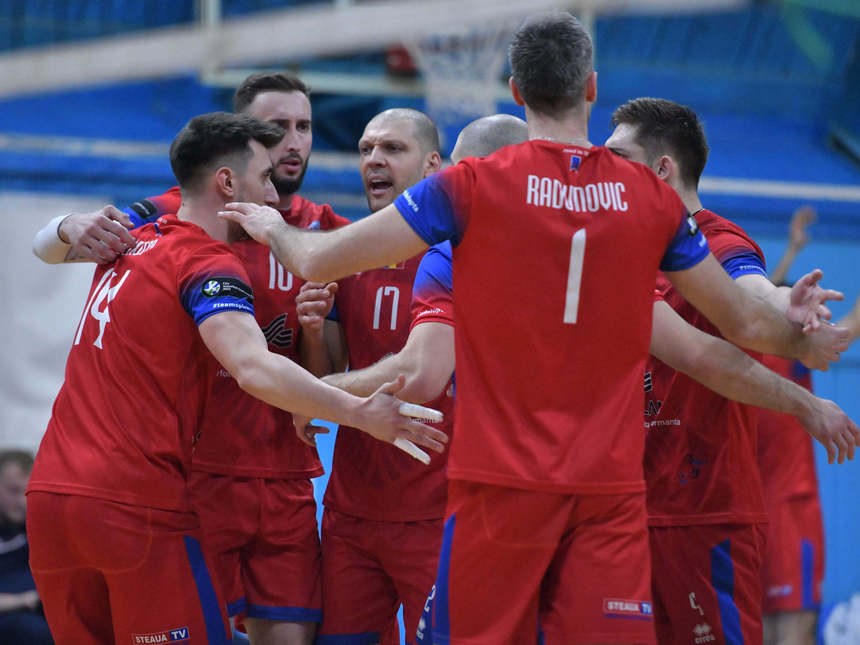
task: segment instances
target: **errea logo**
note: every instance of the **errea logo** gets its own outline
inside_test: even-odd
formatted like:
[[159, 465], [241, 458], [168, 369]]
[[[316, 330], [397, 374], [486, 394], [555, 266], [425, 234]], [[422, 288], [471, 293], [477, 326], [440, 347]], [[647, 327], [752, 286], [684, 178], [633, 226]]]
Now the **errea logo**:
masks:
[[697, 645], [702, 645], [702, 644], [716, 641], [716, 637], [713, 633], [710, 624], [705, 623], [695, 625], [693, 630], [694, 638], [694, 643]]

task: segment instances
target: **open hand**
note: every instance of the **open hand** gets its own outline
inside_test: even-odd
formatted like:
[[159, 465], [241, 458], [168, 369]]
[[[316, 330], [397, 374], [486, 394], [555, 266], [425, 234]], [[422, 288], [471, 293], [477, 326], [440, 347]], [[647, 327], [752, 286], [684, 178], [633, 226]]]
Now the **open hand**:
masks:
[[860, 430], [857, 426], [834, 402], [816, 397], [818, 404], [808, 415], [799, 418], [808, 433], [825, 447], [828, 457], [828, 463], [833, 464], [836, 459], [840, 465], [847, 459], [854, 459], [855, 449], [860, 443]]
[[137, 241], [127, 230], [135, 227], [128, 215], [111, 205], [107, 205], [97, 211], [86, 213], [72, 213], [61, 222], [58, 228], [60, 239], [71, 245], [70, 257], [88, 259], [98, 263], [110, 263], [127, 250], [135, 247]]
[[840, 292], [828, 289], [822, 289], [818, 284], [824, 273], [819, 269], [815, 269], [799, 279], [791, 289], [790, 300], [786, 314], [789, 319], [802, 325], [804, 333], [818, 330], [821, 326], [821, 321], [831, 319], [831, 313], [828, 307], [823, 303], [832, 300], [842, 300], [845, 296]]

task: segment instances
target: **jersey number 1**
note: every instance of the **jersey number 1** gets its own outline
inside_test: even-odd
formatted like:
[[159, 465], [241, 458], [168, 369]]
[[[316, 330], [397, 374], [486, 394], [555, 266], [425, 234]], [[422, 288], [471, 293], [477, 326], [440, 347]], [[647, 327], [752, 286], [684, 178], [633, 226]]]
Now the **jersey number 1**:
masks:
[[577, 320], [585, 250], [586, 236], [586, 229], [580, 229], [573, 235], [571, 245], [569, 268], [567, 282], [563, 322], [567, 324], [576, 324]]

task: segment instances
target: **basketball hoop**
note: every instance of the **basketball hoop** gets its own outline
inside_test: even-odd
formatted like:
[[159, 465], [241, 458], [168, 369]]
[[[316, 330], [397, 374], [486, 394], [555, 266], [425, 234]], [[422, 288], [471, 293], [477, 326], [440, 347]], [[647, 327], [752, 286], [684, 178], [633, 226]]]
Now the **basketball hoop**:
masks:
[[437, 124], [443, 137], [448, 127], [461, 127], [465, 121], [497, 112], [497, 96], [501, 85], [500, 78], [505, 67], [508, 46], [518, 22], [508, 19], [475, 26], [466, 25], [447, 28], [442, 32], [404, 42], [404, 44], [423, 75], [425, 85], [426, 111]]

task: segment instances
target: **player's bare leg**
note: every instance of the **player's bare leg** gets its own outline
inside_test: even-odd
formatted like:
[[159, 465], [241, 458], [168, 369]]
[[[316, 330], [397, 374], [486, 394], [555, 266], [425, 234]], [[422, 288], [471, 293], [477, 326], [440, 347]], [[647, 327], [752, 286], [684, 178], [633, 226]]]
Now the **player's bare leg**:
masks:
[[312, 645], [318, 623], [308, 622], [290, 622], [248, 617], [244, 621], [251, 645]]
[[812, 611], [795, 611], [791, 612], [782, 612], [763, 615], [764, 645], [814, 645], [816, 641], [817, 612]]

